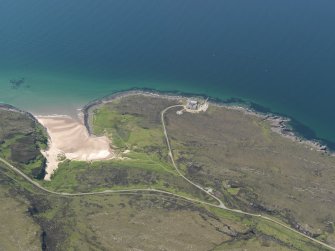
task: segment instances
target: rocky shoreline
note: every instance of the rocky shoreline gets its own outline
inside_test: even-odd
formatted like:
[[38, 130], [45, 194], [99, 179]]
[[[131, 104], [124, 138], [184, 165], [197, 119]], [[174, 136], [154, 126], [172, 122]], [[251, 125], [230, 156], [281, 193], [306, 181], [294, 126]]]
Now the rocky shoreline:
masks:
[[272, 131], [278, 134], [295, 142], [309, 146], [312, 149], [335, 156], [334, 152], [331, 152], [326, 146], [315, 140], [309, 140], [304, 138], [297, 135], [297, 133], [292, 130], [289, 124], [291, 118], [284, 117], [269, 113], [262, 113], [254, 110], [247, 107], [239, 106], [235, 106], [219, 105], [225, 107], [232, 109], [239, 110], [247, 114], [259, 117], [268, 122], [269, 122]]
[[265, 119], [266, 119], [270, 122], [272, 130], [287, 138], [289, 138], [300, 143], [303, 143], [308, 145], [318, 150], [319, 151], [325, 152], [329, 152], [326, 145], [322, 145], [320, 142], [316, 141], [303, 139], [302, 137], [297, 136], [295, 132], [287, 125], [290, 121], [290, 119], [274, 115], [266, 115]]
[[23, 114], [27, 116], [33, 121], [35, 122], [33, 123], [38, 123], [39, 125], [39, 123], [36, 117], [31, 113], [20, 109], [14, 106], [8, 104], [0, 103], [0, 109], [9, 111], [13, 112], [17, 112]]
[[[213, 106], [224, 107], [230, 109], [239, 110], [246, 114], [247, 114], [259, 117], [269, 122], [272, 131], [279, 134], [284, 137], [288, 138], [295, 142], [309, 146], [312, 149], [335, 156], [335, 154], [328, 149], [327, 146], [322, 144], [316, 140], [311, 140], [305, 139], [299, 136], [292, 129], [289, 124], [290, 120], [289, 118], [269, 113], [263, 113], [250, 108], [246, 106], [238, 105], [229, 105], [229, 102], [221, 102], [214, 99], [209, 99], [209, 104]], [[179, 94], [171, 92], [166, 93], [153, 90], [149, 90], [135, 89], [136, 90], [123, 91], [114, 93], [114, 94], [103, 97], [103, 98], [94, 100], [86, 105], [81, 109], [80, 115], [87, 130], [91, 135], [92, 133], [91, 127], [89, 119], [91, 112], [99, 106], [106, 103], [111, 102], [116, 99], [130, 96], [139, 95], [163, 98], [167, 99], [182, 100], [191, 98], [200, 99], [205, 99], [205, 95], [199, 95]], [[235, 103], [234, 101], [231, 103]]]
[[[230, 109], [239, 110], [246, 114], [256, 116], [268, 121], [271, 126], [272, 131], [279, 134], [284, 137], [290, 139], [295, 142], [306, 145], [318, 151], [335, 156], [335, 153], [329, 150], [326, 145], [321, 144], [318, 140], [309, 140], [297, 135], [297, 133], [289, 126], [290, 118], [269, 113], [264, 113], [250, 108], [245, 105], [236, 104], [235, 98], [230, 102], [219, 101], [215, 99], [210, 98], [208, 102], [211, 106], [224, 107]], [[137, 95], [156, 97], [168, 99], [183, 100], [191, 98], [198, 99], [205, 99], [205, 95], [195, 95], [183, 93], [169, 92], [163, 92], [147, 89], [134, 89], [130, 90], [117, 92], [99, 99], [96, 99], [90, 102], [80, 109], [79, 116], [82, 122], [90, 135], [92, 131], [90, 123], [90, 116], [91, 112], [101, 105], [120, 98]], [[3, 109], [23, 113], [30, 117], [35, 123], [39, 123], [34, 115], [26, 111], [20, 109], [8, 104], [0, 103], [0, 109]]]

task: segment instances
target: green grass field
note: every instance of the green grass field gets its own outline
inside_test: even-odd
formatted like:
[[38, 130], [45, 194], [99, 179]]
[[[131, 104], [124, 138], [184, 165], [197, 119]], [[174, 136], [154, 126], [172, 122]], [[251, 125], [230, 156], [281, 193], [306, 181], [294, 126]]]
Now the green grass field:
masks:
[[[262, 219], [190, 202], [179, 198], [151, 192], [68, 197], [48, 194], [34, 187], [0, 163], [0, 201], [3, 206], [0, 217], [2, 226], [1, 247], [7, 250], [28, 250], [16, 248], [17, 242], [33, 250], [256, 250], [327, 250], [296, 233]], [[176, 115], [174, 109], [167, 113], [166, 121], [174, 153], [179, 166], [188, 178], [204, 186], [213, 188], [216, 196], [220, 196], [228, 206], [270, 215], [290, 224], [295, 220], [305, 227], [306, 222], [313, 231], [316, 225], [321, 229], [318, 238], [329, 243], [333, 240], [332, 227], [326, 224], [322, 214], [328, 212], [327, 221], [332, 222], [332, 213], [328, 204], [323, 204], [325, 208], [317, 214], [307, 207], [311, 219], [307, 219], [301, 207], [325, 197], [321, 190], [317, 198], [311, 197], [312, 202], [307, 203], [304, 195], [292, 194], [295, 198], [295, 204], [291, 203], [290, 178], [294, 172], [309, 180], [311, 164], [322, 167], [321, 173], [326, 173], [333, 160], [329, 157], [312, 152], [307, 156], [307, 150], [272, 133], [265, 122], [235, 111], [211, 107], [207, 113]], [[214, 203], [208, 196], [178, 176], [167, 156], [167, 149], [160, 120], [160, 112], [166, 107], [172, 105], [177, 101], [141, 96], [131, 96], [102, 105], [95, 110], [90, 119], [95, 135], [108, 135], [119, 158], [113, 160], [93, 162], [65, 161], [60, 164], [51, 181], [38, 181], [45, 187], [54, 191], [73, 193], [99, 191], [114, 189], [155, 188]], [[19, 129], [2, 142], [1, 155], [15, 164], [7, 151], [23, 135], [35, 139], [37, 149], [44, 147], [43, 142], [43, 131], [24, 120]], [[31, 165], [38, 164], [38, 154], [34, 162], [19, 165], [24, 171], [35, 169]], [[304, 158], [306, 175], [294, 159]], [[6, 129], [2, 131], [3, 135], [15, 124], [1, 120]], [[326, 177], [320, 176], [319, 182], [324, 181], [323, 187], [331, 185]], [[16, 243], [10, 233], [16, 230], [18, 236]], [[32, 128], [35, 134], [25, 134]], [[280, 187], [282, 181], [287, 187]]]
[[[0, 170], [3, 178], [0, 182], [1, 200], [3, 207], [2, 216], [11, 216], [6, 218], [1, 216], [3, 232], [1, 245], [8, 250], [34, 250], [40, 250], [42, 246], [49, 250], [128, 250], [132, 248], [147, 250], [157, 250], [157, 247], [168, 250], [223, 250], [239, 248], [266, 250], [324, 250], [320, 247], [297, 235], [251, 217], [198, 205], [171, 197], [152, 193], [139, 193], [120, 195], [116, 194], [108, 195], [96, 195], [72, 197], [50, 195], [33, 187], [19, 176], [0, 165]], [[12, 231], [16, 231], [18, 237], [12, 243]], [[17, 248], [18, 243], [23, 244], [24, 248]]]

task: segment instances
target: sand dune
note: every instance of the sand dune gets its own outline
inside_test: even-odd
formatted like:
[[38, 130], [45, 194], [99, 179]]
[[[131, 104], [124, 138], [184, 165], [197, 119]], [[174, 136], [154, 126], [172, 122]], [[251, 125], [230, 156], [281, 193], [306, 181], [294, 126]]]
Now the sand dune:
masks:
[[108, 137], [97, 137], [89, 135], [84, 125], [78, 121], [68, 116], [37, 116], [38, 121], [47, 128], [48, 133], [50, 137], [49, 144], [49, 149], [43, 153], [47, 159], [47, 166], [45, 179], [49, 180], [52, 173], [57, 169], [60, 157], [62, 155], [69, 159], [74, 160], [91, 161], [96, 160], [109, 159], [114, 157], [113, 151], [110, 147], [110, 143]]

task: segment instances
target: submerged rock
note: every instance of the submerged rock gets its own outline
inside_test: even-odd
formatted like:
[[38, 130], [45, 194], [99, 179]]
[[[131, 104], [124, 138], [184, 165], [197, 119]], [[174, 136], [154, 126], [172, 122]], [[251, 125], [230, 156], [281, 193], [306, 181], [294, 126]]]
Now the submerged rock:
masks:
[[21, 78], [19, 79], [11, 79], [9, 82], [11, 86], [12, 89], [16, 89], [23, 85], [25, 82], [25, 78]]

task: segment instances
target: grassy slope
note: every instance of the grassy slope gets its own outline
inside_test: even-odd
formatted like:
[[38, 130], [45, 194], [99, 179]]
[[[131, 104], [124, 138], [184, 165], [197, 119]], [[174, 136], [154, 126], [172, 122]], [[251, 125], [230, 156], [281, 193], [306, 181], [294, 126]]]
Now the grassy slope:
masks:
[[[105, 195], [96, 195], [80, 197], [62, 197], [46, 194], [38, 190], [7, 169], [0, 166], [3, 177], [12, 177], [6, 181], [11, 188], [11, 197], [17, 200], [23, 200], [29, 202], [26, 206], [35, 222], [39, 224], [41, 229], [38, 235], [30, 243], [40, 240], [39, 235], [43, 235], [43, 242], [47, 250], [128, 250], [132, 249], [155, 250], [159, 248], [163, 250], [228, 250], [224, 247], [252, 248], [257, 246], [259, 250], [323, 250], [319, 247], [309, 242], [304, 243], [305, 239], [282, 230], [255, 219], [216, 209], [205, 208], [191, 203], [173, 198], [151, 194]], [[23, 232], [32, 229], [26, 222], [17, 222], [18, 211], [11, 212], [14, 218], [8, 218], [6, 224], [18, 228]], [[9, 245], [11, 236], [3, 236], [2, 245]], [[32, 233], [28, 235], [23, 237], [27, 239]], [[33, 222], [34, 229], [38, 229]], [[29, 244], [33, 251], [34, 246]], [[263, 233], [268, 232], [273, 236]]]
[[335, 198], [333, 193], [335, 176], [334, 168], [335, 164], [335, 158], [313, 150], [306, 146], [292, 141], [272, 132], [268, 123], [254, 116], [246, 115], [241, 112], [222, 108], [211, 107], [207, 113], [194, 115], [186, 114], [178, 117], [172, 110], [168, 115], [168, 130], [171, 136], [173, 149], [179, 164], [190, 178], [201, 184], [215, 188], [217, 195], [222, 197], [233, 207], [237, 207], [249, 211], [265, 213], [273, 215], [286, 221], [295, 227], [330, 243], [335, 244], [334, 226], [335, 214]]
[[[238, 248], [245, 248], [257, 250], [322, 250], [320, 247], [289, 231], [260, 220], [212, 208], [206, 208], [173, 198], [145, 194], [92, 196], [70, 198], [48, 195], [33, 188], [19, 177], [4, 168], [0, 170], [16, 180], [11, 180], [14, 193], [28, 200], [32, 218], [39, 224], [44, 237], [44, 244], [51, 250], [126, 250], [138, 248], [145, 250], [157, 250], [157, 246], [163, 250], [224, 250]], [[187, 184], [175, 174], [167, 158], [166, 148], [160, 124], [160, 111], [171, 103], [171, 101], [138, 97], [130, 97], [107, 105], [99, 109], [94, 117], [95, 133], [112, 136], [114, 146], [120, 155], [130, 159], [122, 160], [90, 163], [65, 161], [53, 177], [53, 181], [43, 185], [59, 191], [86, 191], [103, 190], [113, 188], [156, 187], [199, 198], [206, 199], [203, 194]], [[231, 193], [236, 195], [240, 193], [239, 188], [231, 188]], [[126, 150], [130, 150], [129, 154], [122, 154]], [[210, 178], [207, 183], [212, 184]]]
[[1, 214], [0, 219], [0, 250], [6, 250], [10, 251], [27, 249], [25, 250], [40, 250], [41, 245], [40, 242], [40, 232], [41, 234], [40, 226], [31, 218], [27, 209], [29, 208], [29, 203], [26, 199], [21, 196], [16, 196], [13, 194], [13, 190], [11, 182], [8, 178], [1, 173], [0, 180], [0, 210]]
[[44, 177], [45, 159], [39, 150], [46, 147], [47, 138], [42, 127], [34, 122], [34, 121], [25, 114], [18, 112], [8, 111], [0, 109], [0, 156], [20, 167], [20, 169], [30, 176], [39, 179], [43, 179]]
[[[103, 161], [90, 163], [74, 161], [66, 161], [60, 164], [58, 169], [53, 176], [51, 182], [44, 182], [45, 186], [54, 190], [66, 192], [78, 192], [99, 191], [108, 189], [151, 188], [160, 189], [205, 200], [212, 201], [207, 195], [186, 182], [180, 177], [176, 173], [172, 166], [168, 161], [164, 138], [160, 124], [160, 110], [169, 105], [175, 103], [172, 101], [165, 101], [159, 104], [158, 100], [152, 100], [152, 107], [148, 101], [145, 106], [140, 99], [125, 98], [122, 102], [114, 102], [98, 109], [93, 116], [94, 131], [96, 135], [106, 135], [111, 137], [113, 146], [118, 156], [124, 159], [119, 159], [108, 161]], [[127, 149], [128, 153], [124, 153]]]

